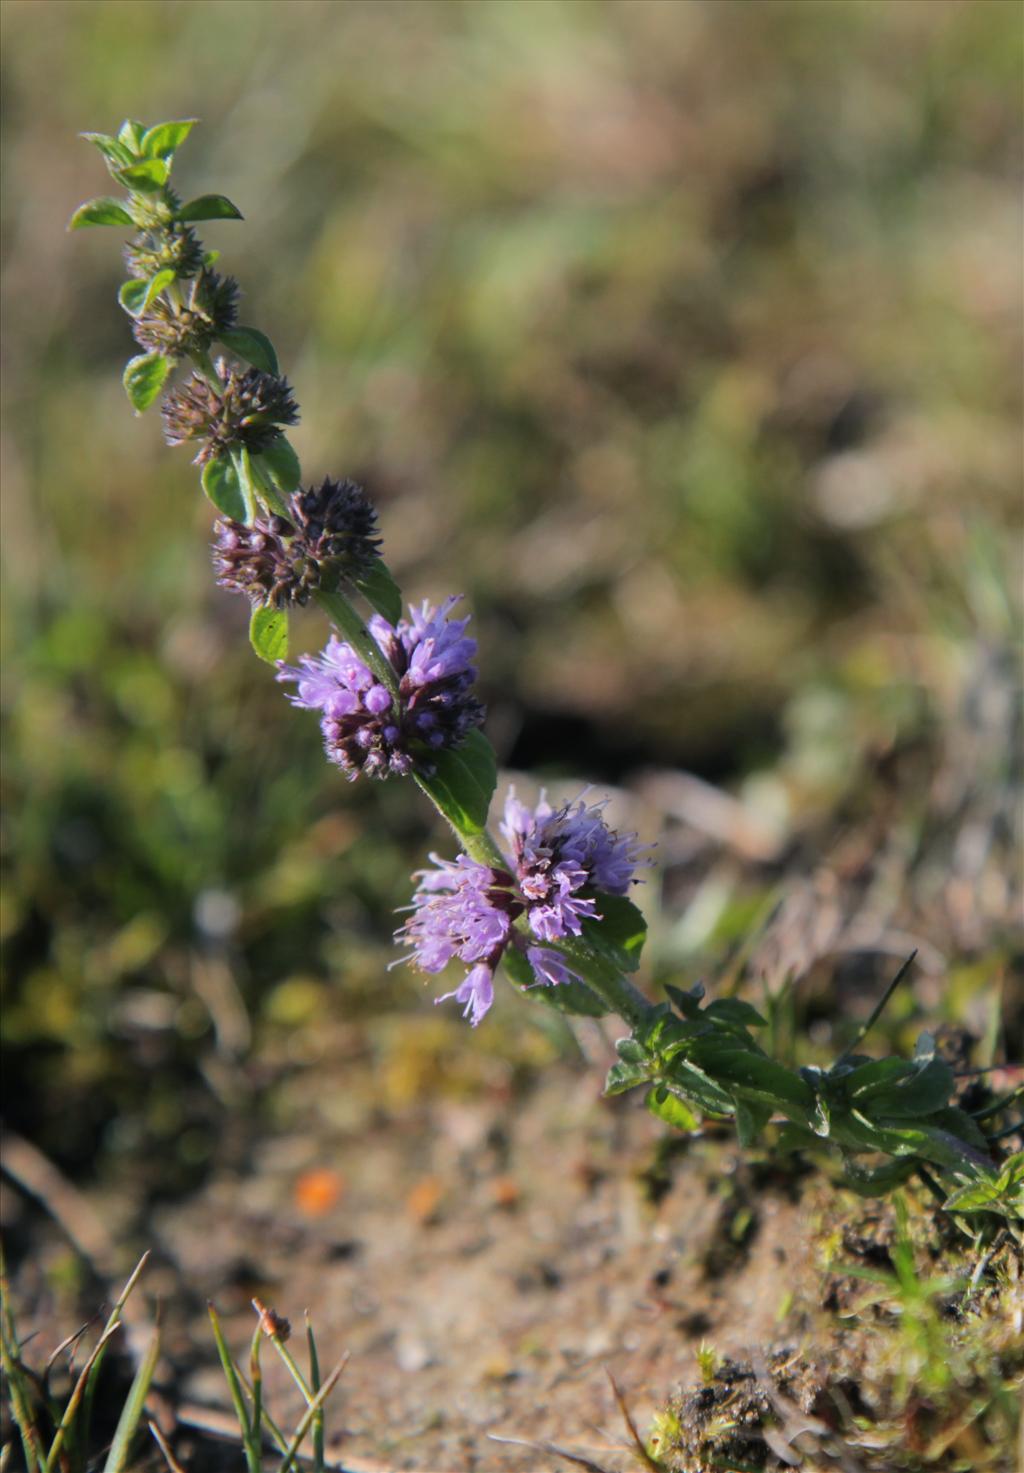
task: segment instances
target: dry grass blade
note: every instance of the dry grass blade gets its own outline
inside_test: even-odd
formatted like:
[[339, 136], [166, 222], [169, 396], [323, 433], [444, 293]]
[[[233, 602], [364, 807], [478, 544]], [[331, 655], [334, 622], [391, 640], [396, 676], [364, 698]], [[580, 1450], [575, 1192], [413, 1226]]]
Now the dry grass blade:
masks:
[[611, 1388], [633, 1444], [636, 1455], [641, 1463], [654, 1473], [664, 1473], [664, 1465], [650, 1454], [641, 1438], [631, 1413], [627, 1405], [623, 1394], [610, 1371], [606, 1371]]
[[488, 1433], [489, 1440], [502, 1444], [521, 1446], [548, 1456], [559, 1458], [583, 1469], [588, 1473], [609, 1473], [609, 1470], [582, 1455], [573, 1453], [552, 1443], [540, 1442]]
[[148, 1249], [142, 1255], [125, 1284], [109, 1315], [102, 1335], [91, 1360], [91, 1366], [87, 1362], [88, 1378], [85, 1385], [83, 1416], [83, 1427], [87, 1431], [91, 1421], [92, 1406], [99, 1373], [106, 1351], [106, 1342], [110, 1333], [122, 1323], [122, 1314], [148, 1260], [150, 1253]]
[[95, 1383], [94, 1374], [105, 1352], [107, 1344], [119, 1328], [119, 1323], [109, 1323], [93, 1350], [76, 1382], [56, 1432], [44, 1465], [45, 1473], [50, 1473], [55, 1466], [61, 1450], [84, 1402], [87, 1409], [86, 1393]]
[[171, 1473], [185, 1473], [185, 1469], [176, 1458], [166, 1439], [155, 1422], [149, 1419], [148, 1424], [149, 1430], [157, 1444]]

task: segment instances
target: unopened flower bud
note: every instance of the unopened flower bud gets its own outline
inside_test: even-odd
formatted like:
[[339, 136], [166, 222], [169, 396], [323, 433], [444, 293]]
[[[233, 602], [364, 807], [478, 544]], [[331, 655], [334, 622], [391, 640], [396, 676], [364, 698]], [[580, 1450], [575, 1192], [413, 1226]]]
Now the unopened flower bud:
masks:
[[134, 323], [133, 332], [140, 347], [176, 358], [198, 351], [206, 351], [214, 339], [234, 325], [237, 315], [238, 285], [232, 277], [223, 277], [204, 269], [193, 280], [185, 301], [180, 305], [160, 295]]
[[162, 409], [165, 439], [171, 446], [194, 441], [202, 442], [193, 461], [201, 466], [241, 445], [257, 454], [270, 447], [283, 426], [296, 424], [299, 413], [286, 379], [251, 368], [244, 370], [218, 359], [217, 370], [223, 386], [220, 392], [198, 374], [167, 396]]

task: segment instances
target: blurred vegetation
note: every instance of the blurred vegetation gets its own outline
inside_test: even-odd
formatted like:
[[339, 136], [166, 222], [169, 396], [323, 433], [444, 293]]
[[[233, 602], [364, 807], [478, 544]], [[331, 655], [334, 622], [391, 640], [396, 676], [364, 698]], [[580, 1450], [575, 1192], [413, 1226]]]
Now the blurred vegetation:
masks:
[[[861, 0], [320, 3], [12, 0], [4, 8], [4, 936], [8, 1120], [75, 1175], [127, 1149], [149, 1167], [148, 1191], [176, 1191], [204, 1168], [225, 1102], [256, 1101], [271, 1078], [319, 1055], [327, 1017], [402, 1043], [402, 1008], [424, 1021], [423, 990], [406, 972], [385, 973], [393, 911], [436, 833], [404, 788], [348, 786], [323, 761], [315, 722], [293, 712], [246, 648], [244, 607], [214, 587], [205, 546], [211, 516], [182, 453], [164, 448], [155, 416], [133, 421], [119, 382], [131, 335], [114, 297], [120, 273], [112, 232], [63, 233], [73, 207], [106, 186], [100, 162], [74, 134], [135, 117], [202, 117], [179, 166], [183, 191], [226, 190], [248, 219], [203, 229], [245, 291], [242, 318], [271, 332], [304, 410], [295, 440], [308, 474], [360, 477], [379, 503], [388, 559], [411, 598], [465, 591], [474, 611], [492, 737], [508, 767], [619, 784], [643, 769], [685, 769], [735, 789], [779, 838], [778, 855], [911, 794], [901, 833], [940, 830], [924, 885], [944, 908], [947, 855], [979, 798], [1011, 783], [1020, 559], [1019, 9], [1011, 2]], [[1014, 836], [989, 815], [991, 860], [968, 872], [964, 958], [1009, 955]], [[764, 876], [685, 934], [671, 928], [681, 892], [667, 888], [660, 946], [667, 963], [728, 949], [762, 910], [774, 876]], [[478, 1044], [528, 1062], [553, 1045], [512, 998], [508, 1041]], [[450, 1062], [466, 1041], [431, 1012], [428, 1053]], [[220, 1065], [248, 1057], [253, 1026], [263, 1051], [240, 1080]], [[936, 779], [954, 788], [931, 818]]]

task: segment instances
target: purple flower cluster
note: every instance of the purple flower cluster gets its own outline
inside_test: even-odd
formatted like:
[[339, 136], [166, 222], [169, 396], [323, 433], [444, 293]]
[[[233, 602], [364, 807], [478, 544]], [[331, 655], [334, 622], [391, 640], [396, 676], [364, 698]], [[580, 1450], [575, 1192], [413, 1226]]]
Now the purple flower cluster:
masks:
[[483, 865], [462, 854], [453, 863], [431, 855], [435, 868], [418, 872], [410, 919], [396, 932], [396, 940], [411, 949], [408, 959], [425, 972], [438, 973], [453, 959], [472, 964], [460, 987], [436, 1001], [456, 998], [475, 1027], [492, 1005], [494, 971], [510, 944], [525, 955], [538, 985], [561, 985], [577, 975], [553, 946], [537, 945], [512, 925], [521, 916], [537, 942], [555, 942], [580, 935], [585, 919], [601, 919], [595, 890], [622, 896], [629, 888], [643, 851], [634, 834], [621, 835], [607, 827], [602, 814], [603, 804], [587, 805], [581, 799], [554, 810], [543, 795], [533, 810], [509, 793], [501, 826], [510, 859], [509, 870]]
[[457, 746], [484, 718], [484, 708], [472, 693], [476, 641], [464, 634], [468, 620], [447, 617], [458, 598], [450, 597], [437, 609], [425, 603], [394, 627], [379, 615], [369, 620], [369, 630], [394, 673], [394, 690], [381, 681], [350, 645], [333, 636], [319, 656], [301, 656], [298, 666], [279, 665], [278, 680], [297, 682], [293, 705], [320, 712], [326, 755], [352, 780], [361, 773], [382, 779], [392, 775], [407, 775], [415, 769], [431, 772], [430, 752]]

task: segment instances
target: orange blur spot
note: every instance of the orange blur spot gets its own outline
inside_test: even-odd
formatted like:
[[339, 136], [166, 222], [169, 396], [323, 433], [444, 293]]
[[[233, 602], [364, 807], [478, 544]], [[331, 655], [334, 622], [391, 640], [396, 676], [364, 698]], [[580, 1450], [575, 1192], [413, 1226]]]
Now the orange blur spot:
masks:
[[406, 1208], [412, 1218], [420, 1225], [424, 1226], [436, 1221], [443, 1192], [442, 1182], [436, 1176], [426, 1176], [417, 1181], [408, 1193], [406, 1200]]
[[345, 1183], [341, 1175], [331, 1168], [320, 1167], [311, 1169], [300, 1176], [295, 1183], [294, 1194], [296, 1204], [301, 1212], [312, 1217], [323, 1216], [335, 1206], [343, 1194]]

